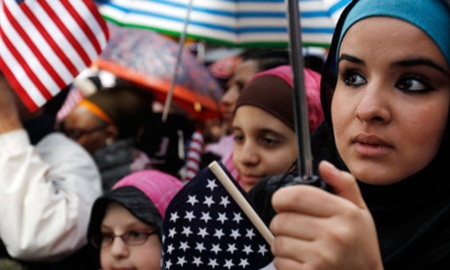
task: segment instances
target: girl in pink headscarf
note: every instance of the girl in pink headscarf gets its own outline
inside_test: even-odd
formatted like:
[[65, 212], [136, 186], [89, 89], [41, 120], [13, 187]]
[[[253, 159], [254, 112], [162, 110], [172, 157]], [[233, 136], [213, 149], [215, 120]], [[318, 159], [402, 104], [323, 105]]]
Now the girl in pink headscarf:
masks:
[[115, 184], [112, 190], [106, 193], [95, 202], [92, 211], [88, 231], [88, 239], [92, 245], [100, 250], [100, 263], [103, 270], [116, 269], [159, 270], [162, 252], [161, 235], [161, 228], [166, 208], [172, 199], [182, 186], [181, 181], [168, 174], [154, 170], [146, 170], [131, 174]]
[[[244, 189], [248, 191], [264, 177], [281, 174], [287, 171], [297, 158], [297, 142], [294, 121], [294, 97], [292, 77], [292, 70], [290, 66], [286, 65], [258, 73], [247, 83], [237, 101], [234, 113], [232, 129], [235, 139], [235, 145], [233, 151], [232, 159], [224, 163]], [[305, 68], [304, 72], [310, 133], [314, 131], [323, 120], [323, 114], [320, 101], [320, 75], [312, 70]]]

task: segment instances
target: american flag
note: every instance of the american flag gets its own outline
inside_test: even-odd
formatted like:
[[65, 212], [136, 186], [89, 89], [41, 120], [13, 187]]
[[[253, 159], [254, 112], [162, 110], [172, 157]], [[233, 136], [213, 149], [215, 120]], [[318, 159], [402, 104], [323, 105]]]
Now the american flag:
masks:
[[[270, 246], [210, 169], [206, 167], [183, 187], [168, 206], [163, 224], [163, 253], [162, 270], [191, 269], [273, 269], [272, 261], [273, 257], [270, 251]], [[240, 193], [245, 196], [245, 192], [234, 182], [234, 186], [238, 188]], [[224, 166], [220, 164], [224, 171], [228, 173]]]
[[106, 45], [109, 37], [106, 23], [98, 11], [96, 6], [92, 0], [2, 0], [0, 14], [0, 68], [5, 77], [30, 111], [34, 111], [71, 83], [76, 76], [96, 59]]

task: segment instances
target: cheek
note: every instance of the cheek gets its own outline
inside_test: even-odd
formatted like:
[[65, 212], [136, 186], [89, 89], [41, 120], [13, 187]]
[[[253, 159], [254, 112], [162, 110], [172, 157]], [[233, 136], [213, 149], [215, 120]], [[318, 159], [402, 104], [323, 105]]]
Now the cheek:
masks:
[[133, 255], [134, 265], [138, 268], [136, 269], [156, 270], [160, 270], [161, 266], [161, 259], [162, 249], [160, 244], [157, 244], [159, 245], [149, 247], [146, 249], [139, 250], [142, 252], [137, 252]]
[[[425, 107], [422, 111], [416, 107], [411, 109], [411, 113], [405, 116], [405, 121], [412, 115], [416, 116], [413, 121], [408, 122], [408, 126], [403, 129], [410, 131], [403, 134], [406, 139], [402, 141], [405, 145], [405, 148], [409, 148], [411, 152], [415, 149], [414, 156], [421, 157], [427, 161], [431, 160], [438, 151], [441, 145], [448, 121], [448, 106], [442, 106], [423, 106]], [[416, 115], [413, 113], [415, 108]], [[409, 146], [405, 144], [409, 142]]]
[[233, 145], [232, 155], [231, 157], [234, 164], [238, 164], [239, 162], [240, 157], [242, 150], [242, 145], [235, 142], [234, 147]]
[[346, 105], [343, 105], [343, 100], [342, 96], [337, 93], [333, 96], [333, 99], [331, 105], [331, 111], [333, 128], [335, 136], [335, 138], [340, 138], [340, 136], [339, 136], [345, 128], [344, 125], [349, 113], [348, 111], [350, 106]]
[[355, 112], [354, 114], [356, 104], [351, 102], [354, 100], [351, 96], [347, 96], [337, 89], [334, 94], [331, 105], [331, 115], [333, 131], [334, 136], [337, 149], [341, 156], [345, 155], [344, 151], [347, 143], [348, 137], [349, 136], [345, 135], [351, 131], [352, 124], [356, 117]]
[[291, 166], [297, 158], [297, 147], [294, 142], [288, 146], [278, 149], [276, 153], [267, 153], [264, 157], [266, 161], [264, 168], [266, 170], [265, 175], [273, 175], [284, 174]]
[[236, 148], [236, 146], [234, 146], [232, 153], [232, 154], [231, 158], [235, 166], [237, 166], [238, 162], [238, 158], [239, 152]]
[[110, 269], [111, 265], [111, 258], [109, 254], [110, 253], [106, 251], [109, 249], [101, 249], [100, 252], [100, 262], [102, 269]]

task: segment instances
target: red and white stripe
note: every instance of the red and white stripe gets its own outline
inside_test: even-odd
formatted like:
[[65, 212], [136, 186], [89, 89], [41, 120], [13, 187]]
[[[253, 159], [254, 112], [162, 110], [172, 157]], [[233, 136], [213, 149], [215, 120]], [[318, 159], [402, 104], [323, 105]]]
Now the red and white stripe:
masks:
[[204, 143], [204, 139], [202, 133], [199, 131], [195, 131], [192, 136], [191, 142], [190, 142], [187, 153], [186, 167], [186, 172], [184, 180], [187, 181], [191, 180], [192, 178], [196, 176], [200, 169], [201, 158], [202, 152], [203, 154]]
[[30, 110], [34, 111], [72, 82], [75, 77], [95, 60], [106, 45], [109, 37], [106, 23], [99, 13], [92, 0], [60, 0], [56, 1], [38, 0], [26, 0], [21, 2], [14, 0], [2, 0], [0, 14], [0, 65], [1, 71], [22, 100]]

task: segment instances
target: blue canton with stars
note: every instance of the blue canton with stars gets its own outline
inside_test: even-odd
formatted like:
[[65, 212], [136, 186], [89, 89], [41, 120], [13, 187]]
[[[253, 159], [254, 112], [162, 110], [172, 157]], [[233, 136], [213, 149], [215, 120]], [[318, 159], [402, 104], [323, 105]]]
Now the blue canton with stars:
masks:
[[[209, 168], [205, 168], [195, 177], [186, 184], [178, 193], [167, 208], [163, 225], [163, 251], [162, 270], [191, 269], [260, 269], [271, 263], [273, 259], [269, 245], [228, 193]], [[244, 196], [245, 192], [234, 182]]]

